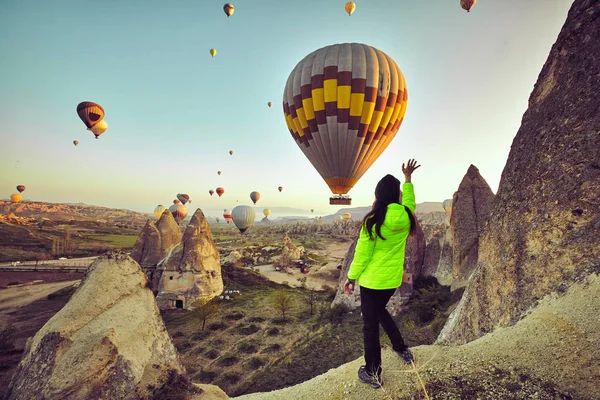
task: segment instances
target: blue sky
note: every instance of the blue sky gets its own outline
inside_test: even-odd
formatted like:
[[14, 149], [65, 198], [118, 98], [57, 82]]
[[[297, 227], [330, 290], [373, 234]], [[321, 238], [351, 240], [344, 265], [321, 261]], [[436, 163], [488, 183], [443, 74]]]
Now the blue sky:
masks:
[[[356, 11], [350, 18], [344, 11], [345, 0], [235, 0], [235, 13], [229, 20], [222, 11], [223, 1], [203, 0], [158, 1], [154, 0], [0, 0], [0, 198], [8, 198], [18, 183], [28, 186], [23, 198], [40, 201], [77, 202], [149, 212], [158, 204], [170, 205], [178, 192], [190, 193], [194, 205], [210, 211], [250, 203], [249, 193], [255, 189], [263, 195], [257, 206], [313, 208], [320, 214], [332, 213], [339, 207], [328, 206], [329, 188], [295, 144], [285, 125], [281, 104], [285, 81], [296, 64], [310, 51], [334, 43], [361, 42], [378, 48], [393, 57], [405, 75], [409, 96], [406, 118], [395, 139], [350, 193], [354, 207], [371, 204], [376, 183], [387, 172], [402, 177], [401, 163], [415, 157], [423, 166], [414, 174], [417, 201], [441, 201], [452, 196], [470, 164], [476, 165], [495, 193], [531, 90], [566, 17], [573, 0], [480, 0], [469, 14], [461, 10], [458, 0], [357, 0]], [[84, 99], [103, 105], [109, 129], [97, 141], [85, 128], [74, 109]], [[207, 193], [220, 185], [227, 191], [221, 199]], [[208, 49], [215, 47], [219, 53], [212, 59]]]

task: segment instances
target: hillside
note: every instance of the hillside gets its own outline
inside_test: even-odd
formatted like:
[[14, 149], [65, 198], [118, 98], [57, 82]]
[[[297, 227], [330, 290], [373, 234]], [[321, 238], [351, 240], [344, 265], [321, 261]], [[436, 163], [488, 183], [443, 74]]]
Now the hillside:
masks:
[[597, 364], [600, 356], [600, 276], [595, 274], [587, 277], [583, 282], [572, 285], [564, 294], [554, 293], [546, 297], [525, 317], [514, 326], [499, 329], [477, 340], [458, 347], [450, 347], [433, 345], [413, 347], [418, 373], [411, 367], [406, 366], [390, 348], [382, 351], [384, 387], [377, 391], [359, 382], [355, 374], [363, 361], [362, 357], [301, 384], [269, 393], [258, 393], [236, 397], [241, 400], [313, 399], [425, 399], [419, 379], [423, 381], [429, 396], [436, 399], [464, 399], [468, 398], [489, 399], [509, 398], [514, 399], [600, 399], [600, 369]]

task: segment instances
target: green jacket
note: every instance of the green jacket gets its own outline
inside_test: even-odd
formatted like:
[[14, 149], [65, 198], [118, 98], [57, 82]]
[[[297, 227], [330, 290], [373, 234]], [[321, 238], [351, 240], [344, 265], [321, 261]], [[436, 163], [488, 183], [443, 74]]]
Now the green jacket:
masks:
[[408, 207], [414, 214], [416, 206], [413, 183], [403, 183], [402, 205], [396, 203], [388, 205], [384, 222], [381, 228], [381, 233], [385, 240], [377, 236], [373, 226], [373, 240], [370, 240], [364, 225], [361, 230], [355, 251], [354, 258], [348, 273], [348, 280], [358, 280], [358, 285], [371, 289], [381, 290], [398, 288], [402, 282], [406, 241], [410, 231], [410, 219], [404, 205]]

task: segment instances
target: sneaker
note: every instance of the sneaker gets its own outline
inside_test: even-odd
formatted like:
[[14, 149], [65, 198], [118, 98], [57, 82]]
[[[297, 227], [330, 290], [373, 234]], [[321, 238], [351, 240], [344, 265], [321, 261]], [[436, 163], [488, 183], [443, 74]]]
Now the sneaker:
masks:
[[373, 388], [377, 389], [383, 385], [383, 381], [381, 377], [382, 376], [377, 377], [366, 370], [365, 366], [361, 366], [358, 371], [358, 376], [361, 381], [365, 383], [370, 384]]
[[398, 353], [403, 360], [408, 364], [410, 364], [414, 361], [414, 357], [412, 353], [409, 348], [406, 348], [406, 349]]

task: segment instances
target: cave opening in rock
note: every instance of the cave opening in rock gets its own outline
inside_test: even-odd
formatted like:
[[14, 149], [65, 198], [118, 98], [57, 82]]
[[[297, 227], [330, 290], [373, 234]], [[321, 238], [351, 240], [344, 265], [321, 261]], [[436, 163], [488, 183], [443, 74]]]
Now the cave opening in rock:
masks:
[[176, 300], [175, 304], [176, 308], [182, 309], [183, 307], [183, 300]]

